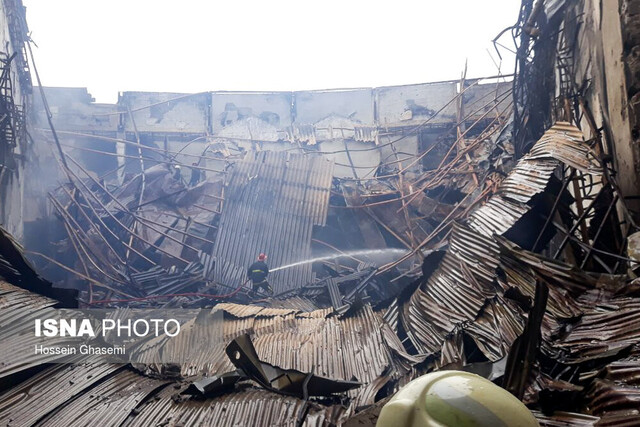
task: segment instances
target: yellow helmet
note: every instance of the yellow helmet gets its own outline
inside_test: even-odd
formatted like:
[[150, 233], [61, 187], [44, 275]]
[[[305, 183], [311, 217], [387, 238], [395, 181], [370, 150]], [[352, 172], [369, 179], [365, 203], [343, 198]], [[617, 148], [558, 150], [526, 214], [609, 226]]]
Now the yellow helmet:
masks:
[[522, 402], [510, 393], [478, 375], [460, 371], [439, 371], [422, 376], [412, 381], [395, 394], [382, 409], [375, 427], [468, 427], [472, 426], [509, 427], [539, 427], [538, 422]]

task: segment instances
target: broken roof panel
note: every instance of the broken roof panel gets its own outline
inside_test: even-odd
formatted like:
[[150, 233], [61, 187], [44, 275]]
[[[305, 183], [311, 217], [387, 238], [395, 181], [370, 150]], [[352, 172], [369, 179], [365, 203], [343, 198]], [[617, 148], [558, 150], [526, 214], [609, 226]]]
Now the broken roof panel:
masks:
[[[0, 343], [0, 379], [26, 369], [48, 363], [64, 357], [60, 355], [31, 352], [26, 353], [14, 351], [16, 348], [31, 349], [37, 344], [41, 344], [42, 340], [33, 333], [32, 326], [35, 319], [51, 317], [56, 312], [52, 307], [58, 302], [53, 300], [3, 282], [0, 277]], [[72, 337], [57, 337], [51, 339], [50, 343], [62, 346], [82, 341]]]
[[533, 160], [537, 160], [545, 158], [553, 158], [567, 165], [587, 173], [598, 175], [602, 175], [602, 168], [595, 154], [587, 144], [583, 140], [583, 134], [578, 128], [571, 124], [566, 122], [556, 122], [539, 140], [525, 157]]
[[50, 427], [66, 427], [70, 425], [97, 426], [118, 426], [125, 420], [138, 405], [157, 390], [168, 382], [141, 376], [135, 371], [126, 369], [117, 372], [88, 391], [69, 401], [56, 411], [39, 421], [39, 425]]
[[16, 386], [0, 395], [0, 422], [4, 425], [33, 425], [37, 421], [57, 408], [81, 394], [105, 377], [122, 368], [121, 365], [98, 363], [96, 364], [70, 365], [54, 365], [42, 371]]
[[129, 418], [123, 425], [127, 427], [164, 425], [168, 423], [174, 426], [191, 426], [222, 425], [249, 426], [268, 425], [289, 426], [294, 427], [298, 425], [298, 420], [303, 418], [308, 405], [306, 401], [292, 397], [284, 396], [262, 390], [248, 389], [249, 390], [224, 395], [213, 399], [201, 400], [192, 399], [185, 401], [175, 401], [168, 392], [142, 405], [136, 415]]
[[525, 156], [515, 167], [508, 177], [504, 179], [497, 190], [497, 194], [516, 202], [527, 203], [536, 195], [542, 193], [546, 187], [552, 174], [560, 162], [554, 159], [544, 158], [536, 161], [532, 160]]
[[[261, 152], [248, 154], [246, 159], [237, 163], [231, 173], [213, 254], [217, 259], [227, 261], [246, 269], [261, 252], [267, 253], [270, 269], [310, 259], [313, 225], [325, 225], [332, 175], [332, 163], [319, 156], [307, 155], [290, 155], [286, 153]], [[276, 293], [303, 286], [312, 281], [311, 262], [271, 273], [268, 279]], [[237, 278], [227, 274], [216, 276], [217, 281], [230, 285], [238, 286]]]
[[[525, 205], [534, 195], [544, 191], [553, 172], [560, 162], [556, 157], [570, 161], [572, 165], [585, 171], [594, 170], [589, 158], [592, 154], [589, 148], [582, 141], [576, 128], [565, 123], [560, 123], [547, 131], [541, 141], [542, 147], [534, 146], [535, 158], [526, 155], [500, 185], [495, 196], [469, 216], [468, 226], [461, 223], [454, 224], [448, 251], [439, 266], [421, 289], [417, 289], [403, 312], [405, 328], [415, 347], [421, 351], [431, 353], [440, 350], [445, 336], [461, 325], [474, 319], [478, 316], [487, 299], [493, 297], [497, 290], [495, 277], [500, 258], [500, 250], [493, 237], [497, 233], [503, 233], [512, 227], [529, 208]], [[514, 200], [509, 203], [501, 204], [500, 196]], [[487, 357], [495, 358], [496, 354], [487, 347]], [[498, 327], [493, 325], [494, 335], [499, 336]], [[506, 215], [499, 212], [512, 208]]]
[[[376, 312], [367, 304], [350, 315], [340, 318], [330, 309], [319, 310], [309, 313], [234, 304], [222, 304], [213, 308], [213, 312], [223, 312], [224, 320], [220, 322], [209, 321], [206, 327], [192, 327], [194, 321], [187, 322], [182, 328], [179, 336], [172, 338], [160, 337], [143, 344], [136, 351], [140, 354], [158, 352], [161, 347], [165, 359], [188, 361], [182, 364], [181, 377], [188, 378], [203, 375], [218, 375], [234, 370], [233, 366], [223, 351], [224, 347], [238, 336], [248, 334], [261, 361], [286, 369], [293, 369], [333, 379], [349, 381], [354, 378], [368, 384], [389, 368], [406, 366], [405, 355], [400, 354], [402, 346], [398, 341], [390, 341], [390, 337], [384, 337], [381, 329], [384, 324], [381, 314]], [[169, 366], [156, 366], [147, 371], [163, 374]], [[144, 360], [140, 355], [137, 360]]]

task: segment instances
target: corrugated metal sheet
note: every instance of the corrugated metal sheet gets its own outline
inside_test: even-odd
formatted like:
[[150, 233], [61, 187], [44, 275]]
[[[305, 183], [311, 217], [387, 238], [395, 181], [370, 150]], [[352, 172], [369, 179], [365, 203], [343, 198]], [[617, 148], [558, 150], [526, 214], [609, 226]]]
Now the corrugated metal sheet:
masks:
[[385, 321], [396, 334], [398, 330], [399, 313], [400, 305], [398, 299], [394, 298], [387, 308], [384, 311], [383, 318]]
[[455, 329], [456, 325], [472, 320], [476, 317], [485, 303], [485, 299], [493, 295], [493, 272], [497, 266], [498, 254], [498, 246], [488, 238], [477, 233], [461, 224], [455, 224], [450, 242], [450, 248], [445, 255], [439, 267], [430, 277], [424, 288], [416, 290], [404, 310], [404, 320], [413, 343], [419, 350], [431, 353], [439, 350], [446, 335]]
[[626, 361], [620, 361], [609, 364], [605, 369], [605, 378], [617, 382], [623, 382], [631, 386], [640, 386], [640, 365], [637, 360], [628, 360]]
[[[272, 267], [281, 266], [311, 258], [311, 238], [314, 225], [325, 225], [332, 174], [332, 163], [319, 156], [291, 155], [285, 153], [261, 152], [248, 154], [246, 159], [237, 163], [231, 174], [214, 251], [215, 258], [247, 268], [261, 251], [269, 255], [268, 263]], [[311, 264], [305, 264], [270, 273], [269, 280], [276, 293], [303, 286], [312, 280]], [[236, 276], [219, 272], [215, 280], [230, 285], [238, 285]]]
[[86, 391], [91, 386], [107, 376], [122, 368], [121, 365], [98, 363], [91, 365], [55, 365], [35, 375], [13, 388], [0, 395], [0, 425], [23, 426], [31, 425], [66, 402]]
[[[32, 367], [40, 366], [46, 363], [50, 363], [67, 358], [68, 356], [61, 355], [36, 353], [34, 350], [36, 344], [43, 344], [43, 339], [39, 337], [35, 337], [33, 333], [33, 320], [36, 316], [26, 319], [22, 319], [21, 325], [29, 325], [17, 334], [9, 336], [0, 336], [2, 344], [0, 347], [0, 378], [5, 377]], [[78, 338], [66, 337], [47, 338], [47, 344], [63, 347], [81, 342], [82, 340]], [[54, 312], [50, 310], [51, 316], [47, 316], [47, 311], [41, 311], [36, 315], [44, 318], [49, 317], [53, 317]]]
[[[354, 377], [363, 382], [368, 383], [379, 377], [384, 370], [395, 367], [406, 368], [409, 356], [403, 353], [404, 349], [398, 339], [393, 340], [390, 336], [384, 337], [382, 331], [384, 323], [380, 314], [375, 312], [367, 305], [348, 317], [340, 318], [334, 315], [332, 309], [318, 310], [310, 313], [235, 304], [221, 304], [213, 308], [224, 312], [224, 321], [205, 328], [201, 327], [195, 328], [189, 327], [194, 322], [187, 322], [181, 329], [180, 335], [169, 340], [162, 338], [151, 340], [139, 351], [153, 355], [162, 347], [162, 352], [168, 360], [182, 360], [181, 375], [186, 378], [202, 375], [218, 375], [235, 369], [223, 350], [235, 338], [245, 333], [249, 334], [261, 360], [284, 369], [293, 369], [335, 379], [350, 380]], [[164, 373], [165, 366], [154, 366], [148, 371]], [[212, 330], [222, 327], [222, 331]], [[136, 358], [144, 362], [144, 358]]]
[[291, 397], [287, 397], [261, 390], [250, 389], [245, 391], [224, 395], [217, 398], [200, 401], [193, 399], [183, 402], [176, 401], [169, 396], [164, 396], [157, 400], [153, 400], [140, 407], [137, 415], [131, 417], [124, 423], [122, 427], [148, 426], [297, 426], [298, 419], [302, 419], [307, 405], [305, 401]]
[[595, 154], [583, 140], [583, 134], [578, 128], [571, 124], [566, 122], [558, 122], [550, 128], [532, 148], [525, 157], [529, 159], [536, 160], [552, 158], [583, 172], [598, 175], [602, 175], [602, 169], [600, 163], [598, 162]]
[[65, 403], [61, 408], [38, 423], [38, 425], [50, 427], [85, 426], [119, 426], [143, 400], [158, 389], [164, 386], [168, 382], [144, 377], [138, 373], [131, 370], [121, 370], [104, 381], [84, 392], [76, 398]]
[[311, 408], [304, 420], [303, 427], [325, 427], [329, 426], [340, 425], [339, 421], [340, 419], [346, 411], [345, 407], [341, 405], [335, 405], [328, 407], [319, 409]]
[[539, 160], [532, 160], [526, 155], [516, 166], [506, 179], [503, 181], [498, 189], [497, 194], [516, 202], [527, 203], [536, 195], [544, 191], [549, 181], [550, 177], [559, 164], [558, 160], [547, 158], [543, 158]]
[[366, 126], [355, 126], [354, 129], [354, 137], [355, 141], [362, 142], [376, 142], [378, 137], [378, 130], [376, 127]]
[[[500, 296], [496, 296], [497, 298], [489, 300], [482, 310], [479, 316], [472, 322], [465, 326], [464, 330], [474, 341], [478, 347], [491, 361], [495, 361], [499, 359], [509, 351], [511, 344], [523, 331], [523, 326], [525, 321], [524, 317], [516, 307], [514, 303]], [[499, 325], [498, 329], [495, 325]]]
[[275, 308], [288, 308], [296, 310], [302, 312], [309, 312], [314, 311], [319, 309], [315, 302], [308, 298], [297, 296], [292, 296], [282, 300], [278, 299], [271, 300], [268, 305]]
[[[535, 294], [536, 276], [532, 270], [505, 254], [501, 255], [501, 267], [507, 277], [504, 282], [500, 277], [499, 281], [505, 291], [509, 287], [517, 288], [523, 295], [528, 296], [533, 300]], [[555, 319], [571, 319], [576, 318], [582, 314], [582, 310], [573, 298], [568, 298], [567, 291], [558, 287], [550, 287], [547, 305], [547, 310]]]
[[600, 165], [596, 160], [593, 152], [582, 140], [582, 134], [576, 127], [564, 122], [558, 122], [544, 134], [542, 138], [536, 143], [529, 153], [522, 158], [500, 185], [495, 195], [484, 205], [470, 214], [469, 224], [472, 228], [488, 236], [494, 234], [503, 234], [520, 218], [530, 209], [529, 203], [534, 196], [544, 191], [547, 186], [551, 176], [561, 162], [577, 169], [584, 173], [598, 175], [602, 173]]
[[337, 379], [349, 380], [355, 377], [360, 381], [369, 382], [378, 377], [382, 371], [392, 364], [391, 356], [384, 342], [380, 331], [381, 319], [367, 306], [353, 316], [343, 319], [332, 316], [326, 310], [323, 317], [283, 317], [255, 322], [253, 343], [261, 359], [286, 369], [296, 369], [304, 372], [313, 370], [315, 374]]
[[484, 205], [473, 213], [469, 218], [469, 226], [475, 230], [485, 235], [502, 234], [511, 228], [516, 221], [529, 211], [529, 206], [525, 204], [513, 202], [496, 194]]
[[[60, 359], [65, 356], [58, 355], [38, 354], [32, 350], [36, 344], [42, 344], [42, 338], [36, 337], [33, 333], [33, 321], [37, 318], [54, 317], [55, 310], [51, 308], [57, 301], [30, 292], [12, 285], [0, 280], [0, 343], [0, 378], [4, 377], [29, 368]], [[82, 340], [70, 337], [58, 337], [47, 340], [48, 344], [64, 346]], [[16, 351], [16, 349], [23, 349], [26, 351]]]
[[28, 291], [10, 284], [0, 279], [0, 326], [1, 324], [0, 333], [7, 333], [7, 328], [13, 324], [12, 316], [17, 315], [22, 315], [28, 312], [33, 312], [57, 304], [57, 301]]
[[615, 349], [619, 349], [636, 344], [640, 339], [640, 306], [625, 307], [624, 302], [617, 306], [614, 299], [608, 309], [600, 308], [585, 314], [566, 337], [556, 344], [557, 347], [567, 349], [568, 355], [565, 362], [578, 361]]
[[[620, 413], [626, 417], [627, 421], [640, 419], [640, 389], [635, 387], [624, 384], [617, 384], [612, 381], [597, 379], [591, 386], [586, 396], [590, 401], [590, 410], [597, 415], [604, 415], [613, 411]], [[629, 423], [625, 425], [633, 425]]]
[[252, 305], [246, 305], [230, 303], [223, 303], [217, 304], [214, 308], [214, 310], [222, 310], [231, 315], [240, 318], [251, 317], [263, 310], [263, 307]]
[[563, 262], [548, 258], [523, 249], [502, 237], [498, 236], [496, 239], [500, 246], [504, 256], [516, 259], [521, 264], [521, 268], [528, 267], [552, 283], [557, 284], [561, 288], [576, 295], [580, 294], [593, 289], [606, 289], [614, 291], [621, 287], [621, 277], [619, 276], [604, 274], [591, 274]]
[[[211, 312], [222, 311], [225, 319], [219, 331], [224, 340], [217, 346], [206, 341], [213, 330], [185, 327], [179, 337], [167, 350], [188, 357], [181, 372], [184, 377], [226, 372], [234, 368], [222, 350], [227, 341], [243, 333], [250, 334], [260, 359], [272, 364], [337, 379], [357, 379], [366, 383], [358, 390], [350, 392], [351, 406], [348, 410], [338, 405], [324, 407], [242, 385], [231, 393], [212, 399], [174, 398], [179, 384], [163, 388], [155, 399], [146, 399], [164, 385], [125, 368], [81, 366], [73, 370], [64, 366], [50, 368], [0, 396], [0, 423], [10, 419], [20, 425], [43, 421], [45, 425], [61, 425], [64, 420], [75, 420], [80, 424], [127, 425], [294, 425], [305, 417], [308, 425], [335, 423], [347, 414], [354, 415], [354, 406], [373, 404], [377, 393], [391, 379], [403, 381], [419, 373], [413, 367], [426, 358], [408, 355], [394, 330], [368, 305], [346, 317], [336, 316], [331, 308], [306, 312], [298, 308], [306, 303], [303, 299], [287, 306], [285, 301], [267, 307], [220, 304]], [[594, 165], [579, 158], [590, 154], [588, 150], [569, 148], [576, 143], [547, 143], [547, 149], [538, 151], [540, 158], [523, 160], [513, 174], [518, 175], [470, 221], [453, 225], [448, 251], [426, 285], [416, 290], [405, 305], [391, 304], [384, 317], [395, 327], [400, 321], [418, 351], [438, 354], [439, 366], [464, 361], [468, 344], [474, 345], [492, 362], [502, 357], [523, 328], [524, 315], [520, 308], [501, 294], [512, 286], [525, 295], [532, 295], [537, 278], [550, 279], [550, 297], [542, 333], [547, 339], [543, 351], [561, 355], [567, 365], [599, 357], [604, 353], [640, 343], [640, 301], [627, 297], [614, 297], [616, 277], [588, 275], [566, 265], [517, 248], [495, 234], [505, 233], [527, 210], [532, 197], [545, 188], [555, 156], [592, 172]], [[636, 361], [625, 361], [598, 372], [587, 392], [588, 405], [606, 425], [622, 425], [623, 416], [636, 415], [640, 395], [637, 389], [640, 377]], [[0, 303], [5, 303], [9, 311], [0, 310], [0, 320], [11, 319], [33, 306], [46, 310], [50, 301], [27, 295], [12, 294], [12, 288], [0, 287]], [[566, 413], [547, 416], [536, 414], [544, 426], [576, 421], [576, 425], [592, 425], [598, 418]], [[324, 194], [325, 189], [294, 179], [298, 196], [287, 195], [288, 210], [304, 204], [306, 192], [317, 191]], [[250, 208], [263, 209], [268, 204], [258, 191], [246, 198], [240, 188], [237, 213]], [[244, 237], [256, 236], [257, 228], [233, 217], [229, 224], [236, 224], [237, 240], [226, 240], [240, 247]], [[316, 212], [327, 205], [292, 209], [304, 218], [305, 228], [325, 218]], [[285, 170], [272, 170], [263, 191], [268, 191], [274, 181], [285, 187]], [[549, 340], [551, 330], [570, 318], [572, 328], [560, 338]], [[244, 184], [261, 180], [245, 169]], [[281, 233], [287, 230], [290, 223], [279, 224]], [[264, 214], [271, 221], [278, 221], [271, 213]], [[150, 352], [158, 342], [149, 342]], [[254, 165], [258, 171], [266, 166]], [[261, 160], [268, 164], [268, 155]]]
[[541, 427], [565, 427], [569, 426], [582, 427], [594, 427], [600, 418], [594, 416], [582, 414], [557, 411], [552, 415], [546, 415], [539, 411], [532, 411], [538, 421]]
[[[473, 212], [465, 224], [454, 224], [448, 250], [437, 270], [430, 276], [425, 286], [415, 292], [402, 311], [402, 318], [411, 341], [419, 351], [431, 353], [441, 351], [446, 336], [457, 328], [467, 328], [467, 323], [479, 317], [489, 298], [493, 298], [501, 285], [504, 291], [505, 285], [495, 280], [497, 268], [500, 262], [500, 250], [493, 236], [508, 231], [529, 209], [528, 204], [535, 195], [544, 191], [552, 174], [561, 161], [586, 173], [598, 173], [597, 165], [593, 160], [593, 154], [587, 145], [583, 143], [578, 129], [566, 123], [558, 123], [546, 132], [530, 153], [524, 156], [500, 185], [495, 195], [484, 205]], [[486, 322], [481, 326], [474, 324], [476, 341], [488, 359], [494, 360], [502, 355], [520, 327], [522, 319], [515, 318], [507, 309], [496, 317], [500, 322], [511, 317], [511, 332], [492, 342], [482, 342], [484, 335], [498, 337], [502, 332], [496, 323]], [[496, 316], [485, 310], [485, 315]], [[576, 313], [569, 309], [565, 314]]]

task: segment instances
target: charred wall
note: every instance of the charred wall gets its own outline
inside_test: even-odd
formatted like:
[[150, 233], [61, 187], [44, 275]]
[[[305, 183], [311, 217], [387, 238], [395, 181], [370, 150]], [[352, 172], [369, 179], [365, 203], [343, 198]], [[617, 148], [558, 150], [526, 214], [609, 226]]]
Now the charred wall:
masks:
[[0, 76], [0, 223], [16, 237], [21, 238], [23, 232], [22, 219], [25, 208], [25, 163], [29, 155], [26, 130], [26, 123], [29, 110], [29, 97], [31, 93], [31, 84], [25, 48], [25, 42], [27, 31], [24, 6], [20, 0], [2, 0], [0, 4], [0, 67], [2, 68]]
[[621, 0], [620, 9], [621, 13], [623, 54], [623, 58], [625, 69], [626, 85], [628, 101], [628, 107], [629, 121], [631, 129], [631, 139], [629, 143], [633, 148], [635, 164], [635, 172], [637, 176], [639, 170], [640, 134], [640, 1], [636, 0]]
[[[633, 68], [637, 67], [634, 57], [640, 48], [633, 49], [640, 37], [639, 26], [633, 22], [640, 2], [632, 0], [585, 0], [566, 2], [564, 7], [555, 12], [563, 15], [559, 28], [562, 34], [558, 41], [556, 60], [559, 71], [556, 78], [557, 94], [573, 107], [573, 114], [587, 138], [602, 138], [605, 143], [604, 161], [611, 160], [616, 173], [622, 195], [629, 201], [629, 206], [636, 214], [640, 211], [634, 199], [640, 192], [637, 176], [640, 171], [640, 150], [638, 146], [638, 109], [634, 110], [634, 101], [637, 97], [639, 76]], [[579, 114], [581, 102], [590, 114]], [[558, 111], [566, 107], [557, 105]], [[556, 113], [559, 117], [564, 113]]]
[[[86, 89], [47, 87], [45, 92], [53, 117], [53, 123], [65, 147], [83, 160], [86, 167], [100, 175], [108, 163], [130, 172], [140, 171], [135, 161], [126, 158], [138, 156], [137, 139], [146, 148], [143, 155], [161, 161], [180, 153], [179, 160], [188, 166], [197, 161], [201, 167], [217, 169], [225, 165], [212, 159], [220, 151], [232, 156], [251, 151], [319, 152], [335, 162], [334, 177], [354, 178], [372, 175], [381, 164], [394, 169], [405, 167], [418, 170], [421, 164], [412, 160], [423, 148], [455, 139], [458, 110], [453, 100], [460, 91], [459, 81], [374, 88], [291, 92], [207, 92], [192, 94], [153, 92], [125, 92], [120, 94], [117, 104], [94, 103]], [[485, 83], [470, 79], [463, 94], [465, 118], [469, 125], [479, 120], [490, 122], [509, 105], [510, 83]], [[36, 98], [35, 108], [41, 127], [47, 127], [43, 102]], [[487, 106], [492, 99], [496, 99], [496, 106]], [[422, 132], [414, 133], [416, 127], [420, 127]], [[432, 160], [424, 159], [423, 167]], [[434, 147], [435, 154], [443, 147]], [[208, 160], [201, 160], [206, 151]]]

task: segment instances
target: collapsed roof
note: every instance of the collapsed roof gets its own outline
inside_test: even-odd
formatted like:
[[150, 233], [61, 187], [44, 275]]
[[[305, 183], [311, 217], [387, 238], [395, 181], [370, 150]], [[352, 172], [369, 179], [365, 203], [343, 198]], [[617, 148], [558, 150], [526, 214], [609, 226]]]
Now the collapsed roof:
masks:
[[[124, 425], [171, 419], [175, 423], [206, 423], [218, 419], [217, 405], [228, 406], [224, 416], [244, 424], [257, 415], [247, 405], [258, 404], [270, 422], [347, 422], [364, 408], [377, 409], [380, 399], [421, 373], [454, 366], [510, 379], [522, 399], [545, 410], [576, 408], [577, 400], [597, 414], [612, 412], [613, 419], [635, 409], [633, 371], [625, 371], [639, 353], [640, 332], [634, 319], [640, 315], [640, 300], [626, 294], [633, 291], [624, 275], [588, 273], [522, 248], [506, 237], [540, 220], [535, 213], [542, 203], [536, 196], [547, 194], [552, 200], [562, 198], [549, 193], [554, 171], [570, 168], [583, 176], [603, 177], [592, 148], [582, 141], [577, 129], [564, 122], [551, 128], [494, 191], [489, 201], [453, 226], [445, 256], [425, 258], [425, 274], [412, 291], [376, 308], [366, 303], [341, 315], [332, 308], [309, 311], [292, 308], [264, 308], [255, 305], [217, 304], [211, 309], [224, 311], [224, 337], [227, 342], [244, 333], [253, 338], [259, 358], [278, 366], [347, 381], [355, 379], [363, 385], [336, 401], [286, 397], [260, 390], [257, 384], [248, 382], [221, 396], [206, 399], [184, 396], [177, 400], [171, 397], [202, 376], [220, 375], [234, 368], [224, 353], [187, 345], [194, 340], [188, 333], [180, 336], [184, 343], [171, 346], [177, 351], [193, 351], [193, 363], [183, 365], [178, 378], [168, 377], [163, 368], [89, 365], [71, 367], [55, 366], [42, 371], [0, 397], [5, 412], [12, 420], [35, 421], [54, 413], [67, 413], [71, 420], [85, 413], [89, 404], [95, 417], [106, 417], [105, 422]], [[32, 296], [18, 288], [3, 285], [4, 316], [37, 316]], [[525, 363], [525, 371], [513, 371], [517, 358], [512, 345], [525, 330], [530, 338], [541, 332], [542, 342], [538, 364]], [[6, 354], [3, 375], [10, 375], [52, 360], [13, 360]], [[546, 314], [538, 332], [528, 329], [527, 316], [546, 307]], [[522, 246], [532, 248], [545, 227], [519, 239]], [[44, 391], [18, 401], [14, 398], [36, 385]], [[549, 291], [546, 305], [536, 295], [542, 285]], [[6, 344], [22, 334], [9, 330], [1, 341]], [[124, 399], [126, 411], [112, 413], [113, 404]], [[64, 395], [44, 392], [71, 383]], [[515, 381], [531, 372], [534, 382]], [[145, 387], [130, 387], [136, 375]], [[549, 400], [552, 394], [562, 393], [563, 399]], [[37, 305], [45, 310], [55, 301]]]
[[[362, 115], [314, 117], [302, 115], [279, 128], [272, 116], [255, 117], [238, 109], [225, 107], [222, 129], [199, 154], [181, 162], [179, 153], [145, 144], [133, 116], [145, 107], [136, 104], [116, 113], [129, 121], [131, 140], [104, 136], [136, 149], [127, 155], [140, 164], [121, 181], [108, 172], [100, 176], [57, 139], [64, 182], [49, 197], [65, 232], [50, 254], [25, 251], [52, 280], [78, 278], [79, 302], [87, 307], [202, 307], [204, 314], [223, 313], [223, 345], [210, 347], [206, 329], [188, 329], [174, 341], [155, 342], [146, 351], [176, 352], [190, 362], [177, 367], [166, 364], [44, 364], [61, 360], [51, 356], [16, 358], [11, 345], [25, 340], [25, 331], [18, 328], [0, 329], [0, 377], [10, 384], [0, 395], [0, 421], [9, 424], [99, 423], [106, 425], [192, 424], [335, 425], [371, 425], [387, 398], [415, 377], [434, 370], [456, 368], [478, 373], [501, 385], [528, 404], [542, 425], [626, 425], [639, 414], [640, 303], [632, 234], [639, 229], [618, 182], [606, 127], [597, 125], [587, 98], [589, 92], [562, 79], [556, 90], [549, 81], [531, 77], [570, 71], [565, 48], [556, 57], [541, 54], [563, 44], [579, 2], [524, 2], [519, 23], [512, 29], [518, 36], [519, 63], [512, 90], [491, 92], [494, 96], [470, 109], [464, 94], [478, 83], [465, 81], [440, 107], [447, 111], [438, 132], [410, 157], [393, 145], [441, 118], [440, 111], [411, 104], [398, 118], [410, 124], [385, 129], [390, 157], [362, 167], [350, 157], [384, 148], [373, 144], [383, 127], [362, 127]], [[40, 316], [56, 304], [57, 290], [26, 289], [2, 283], [0, 324]], [[268, 251], [273, 267], [286, 267], [272, 274], [277, 296], [258, 300], [243, 288], [247, 264], [261, 251]], [[19, 275], [35, 275], [28, 263], [14, 263], [16, 246], [3, 246], [3, 277], [21, 287]], [[241, 372], [223, 348], [234, 343], [247, 351], [247, 372]], [[344, 165], [325, 150], [308, 148], [334, 139], [340, 130]], [[264, 142], [292, 144], [272, 151], [238, 149], [247, 137], [261, 147]], [[277, 388], [273, 373], [290, 372], [295, 384]], [[323, 392], [310, 395], [305, 381], [316, 376]], [[198, 178], [187, 181], [174, 167], [178, 165]], [[164, 113], [154, 110], [155, 124], [163, 126]], [[499, 109], [504, 99], [511, 99], [515, 108]], [[261, 138], [251, 133], [262, 125]]]

